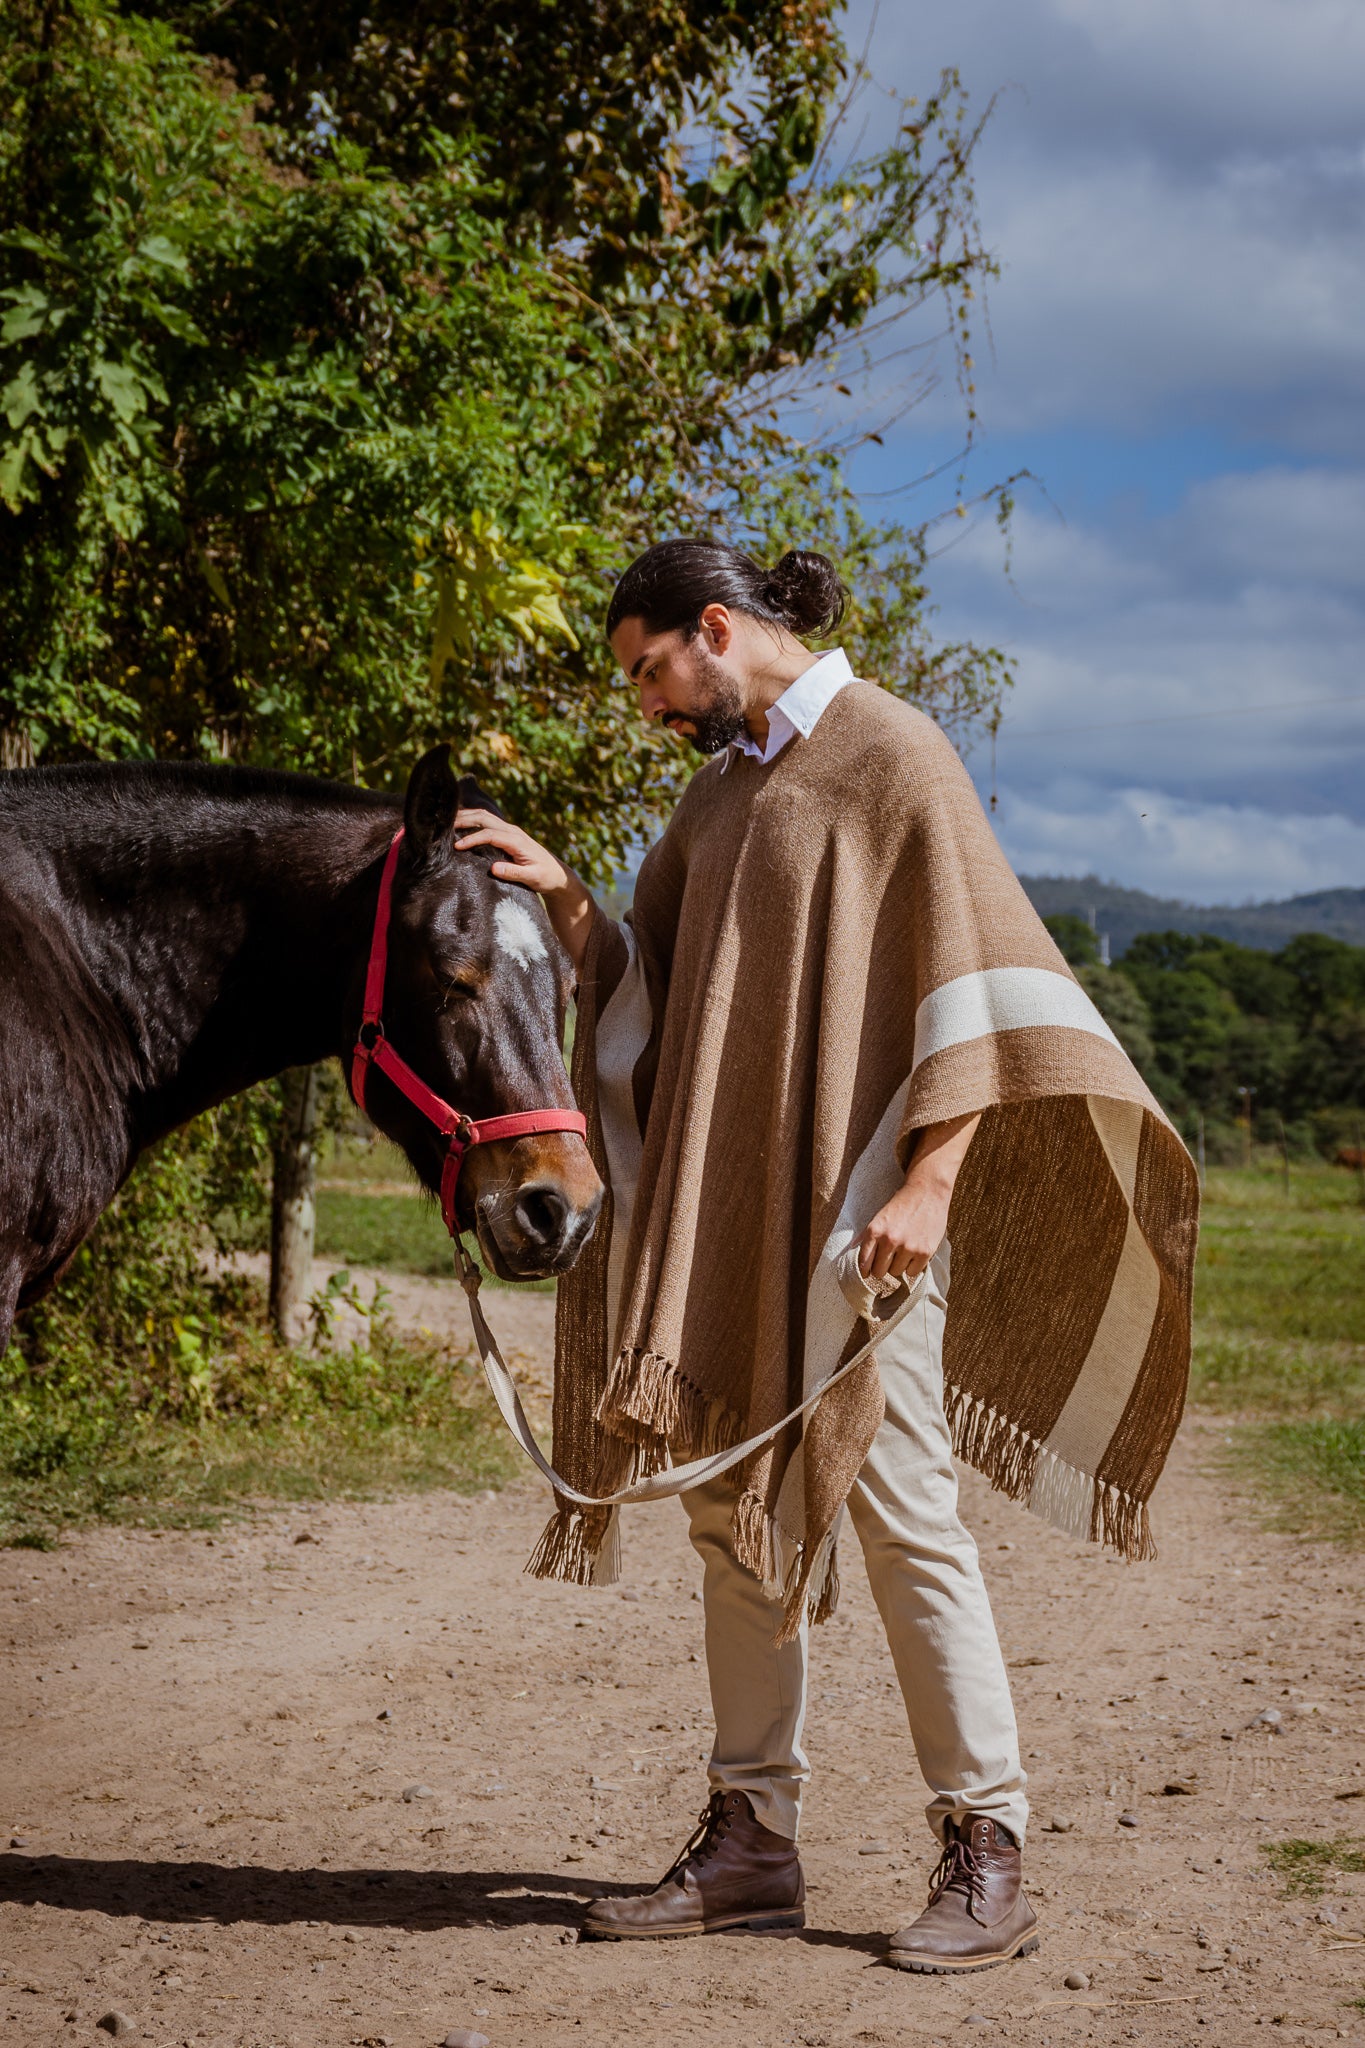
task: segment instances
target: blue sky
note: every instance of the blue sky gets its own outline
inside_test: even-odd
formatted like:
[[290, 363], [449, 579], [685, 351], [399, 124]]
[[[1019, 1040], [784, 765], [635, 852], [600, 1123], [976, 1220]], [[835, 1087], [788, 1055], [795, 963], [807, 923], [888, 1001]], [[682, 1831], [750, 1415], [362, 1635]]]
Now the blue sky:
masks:
[[[869, 34], [872, 79], [924, 97], [943, 65], [956, 64], [976, 105], [1000, 94], [975, 170], [983, 231], [1004, 272], [989, 294], [990, 338], [976, 346], [981, 435], [970, 473], [979, 485], [1026, 467], [1044, 487], [1021, 496], [1009, 577], [993, 522], [953, 523], [932, 578], [942, 633], [1005, 646], [1018, 672], [998, 747], [998, 831], [1016, 866], [1029, 872], [1086, 873], [1201, 902], [1245, 900], [1365, 881], [1365, 114], [1365, 5], [1355, 0], [902, 0], [852, 0], [848, 35], [855, 52]], [[871, 512], [953, 449], [953, 402], [945, 388], [858, 461]], [[888, 501], [915, 518], [934, 506], [932, 486]], [[888, 374], [874, 371], [859, 398], [881, 399]], [[869, 142], [889, 115], [869, 99]], [[979, 753], [970, 762], [985, 790], [990, 763]]]

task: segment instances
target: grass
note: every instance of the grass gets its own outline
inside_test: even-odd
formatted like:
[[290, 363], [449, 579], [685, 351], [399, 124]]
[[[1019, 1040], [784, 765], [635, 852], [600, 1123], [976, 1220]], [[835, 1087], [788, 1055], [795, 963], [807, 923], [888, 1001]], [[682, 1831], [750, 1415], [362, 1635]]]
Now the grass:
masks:
[[[449, 1279], [453, 1272], [453, 1249], [435, 1200], [419, 1189], [400, 1150], [379, 1138], [361, 1148], [352, 1141], [338, 1147], [320, 1174], [322, 1184], [317, 1197], [316, 1255], [349, 1266], [374, 1267], [424, 1277]], [[553, 1281], [515, 1284], [541, 1292], [553, 1292]], [[485, 1283], [494, 1287], [505, 1285], [484, 1268]]]
[[1284, 1896], [1321, 1896], [1329, 1878], [1337, 1873], [1350, 1874], [1365, 1873], [1365, 1845], [1342, 1836], [1329, 1841], [1295, 1839], [1262, 1845], [1262, 1853], [1281, 1880]]
[[[55, 1402], [0, 1430], [0, 1542], [45, 1548], [62, 1528], [92, 1517], [158, 1526], [205, 1526], [268, 1501], [375, 1496], [436, 1486], [472, 1489], [501, 1483], [517, 1465], [491, 1406], [466, 1361], [441, 1348], [379, 1328], [363, 1349], [344, 1354], [279, 1351], [261, 1333], [256, 1327], [223, 1362], [208, 1413], [190, 1417], [124, 1403]], [[1192, 1400], [1238, 1420], [1228, 1457], [1251, 1482], [1275, 1526], [1365, 1545], [1365, 1219], [1355, 1178], [1327, 1166], [1294, 1167], [1287, 1197], [1278, 1169], [1210, 1170], [1197, 1278]], [[351, 1146], [326, 1163], [319, 1200], [318, 1252], [338, 1264], [444, 1277], [452, 1271], [449, 1241], [432, 1202], [397, 1191], [410, 1177], [393, 1148]]]
[[[0, 1545], [48, 1549], [63, 1529], [94, 1519], [156, 1527], [208, 1527], [275, 1501], [374, 1497], [438, 1487], [472, 1490], [503, 1483], [521, 1467], [476, 1369], [464, 1354], [431, 1338], [399, 1333], [381, 1317], [368, 1324], [364, 1342], [347, 1351], [280, 1347], [268, 1336], [260, 1282], [238, 1278], [234, 1302], [185, 1328], [183, 1369], [141, 1376], [135, 1362], [120, 1366], [76, 1333], [38, 1376], [0, 1372]], [[451, 1279], [452, 1249], [434, 1201], [418, 1193], [403, 1155], [384, 1141], [364, 1145], [348, 1139], [335, 1147], [320, 1176], [317, 1252], [330, 1263]]]
[[1243, 1421], [1233, 1440], [1232, 1460], [1266, 1497], [1268, 1517], [1275, 1527], [1365, 1545], [1365, 1214], [1354, 1175], [1316, 1164], [1292, 1169], [1288, 1194], [1277, 1169], [1214, 1169], [1209, 1172], [1197, 1275], [1192, 1400]]
[[212, 1527], [273, 1502], [379, 1497], [441, 1486], [468, 1492], [506, 1482], [519, 1463], [474, 1366], [436, 1343], [401, 1338], [383, 1326], [371, 1331], [368, 1345], [342, 1353], [283, 1351], [258, 1335], [232, 1363], [231, 1406], [192, 1417], [111, 1399], [79, 1406], [53, 1401], [10, 1416], [0, 1446], [0, 1545], [50, 1549], [62, 1530], [94, 1519], [150, 1527]]
[[434, 1203], [414, 1196], [369, 1193], [361, 1190], [322, 1189], [317, 1196], [316, 1255], [352, 1266], [383, 1267], [396, 1272], [449, 1279], [453, 1271], [452, 1243]]
[[442, 1421], [377, 1427], [362, 1417], [318, 1417], [261, 1425], [228, 1418], [190, 1427], [175, 1421], [143, 1423], [115, 1446], [95, 1447], [94, 1457], [78, 1457], [57, 1473], [8, 1481], [0, 1494], [0, 1542], [9, 1547], [52, 1549], [60, 1531], [92, 1520], [157, 1528], [212, 1528], [255, 1512], [269, 1503], [374, 1498], [441, 1487], [467, 1492], [503, 1484], [511, 1476], [514, 1456], [489, 1405], [454, 1402]]

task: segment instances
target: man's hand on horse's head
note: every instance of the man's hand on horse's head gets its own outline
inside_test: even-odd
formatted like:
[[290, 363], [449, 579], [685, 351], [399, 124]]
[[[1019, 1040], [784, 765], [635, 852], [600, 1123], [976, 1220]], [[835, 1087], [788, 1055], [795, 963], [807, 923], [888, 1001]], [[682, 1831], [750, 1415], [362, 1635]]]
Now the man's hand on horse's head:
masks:
[[593, 899], [572, 871], [521, 828], [489, 811], [460, 809], [454, 818], [455, 850], [466, 851], [489, 845], [505, 857], [491, 862], [490, 871], [495, 878], [530, 888], [541, 895], [557, 937], [569, 955], [576, 973], [581, 970], [594, 910]]

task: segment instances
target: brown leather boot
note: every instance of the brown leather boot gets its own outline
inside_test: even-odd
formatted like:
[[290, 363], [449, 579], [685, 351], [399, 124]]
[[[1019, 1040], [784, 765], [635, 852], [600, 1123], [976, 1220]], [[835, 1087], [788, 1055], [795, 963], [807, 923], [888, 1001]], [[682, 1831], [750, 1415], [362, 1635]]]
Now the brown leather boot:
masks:
[[656, 1888], [638, 1896], [595, 1900], [588, 1910], [581, 1933], [588, 1938], [638, 1939], [696, 1935], [745, 1928], [760, 1932], [804, 1926], [804, 1881], [795, 1844], [758, 1823], [746, 1794], [715, 1792], [700, 1817], [699, 1826]]
[[895, 1967], [926, 1973], [964, 1973], [986, 1968], [1037, 1950], [1036, 1918], [1023, 1895], [1021, 1884], [1021, 1851], [1009, 1832], [987, 1817], [968, 1814], [957, 1829], [949, 1822], [942, 1858], [931, 1880], [929, 1904], [916, 1921], [892, 1936], [886, 1959]]

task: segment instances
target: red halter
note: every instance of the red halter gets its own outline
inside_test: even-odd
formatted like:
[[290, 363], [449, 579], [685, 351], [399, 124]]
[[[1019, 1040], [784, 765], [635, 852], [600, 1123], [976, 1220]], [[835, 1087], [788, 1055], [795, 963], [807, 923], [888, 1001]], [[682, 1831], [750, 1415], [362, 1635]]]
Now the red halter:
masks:
[[477, 1123], [439, 1098], [394, 1050], [383, 1029], [382, 1010], [393, 881], [404, 833], [401, 827], [390, 844], [381, 879], [366, 978], [362, 1020], [352, 1057], [351, 1084], [356, 1101], [364, 1110], [366, 1074], [373, 1063], [448, 1141], [439, 1194], [443, 1219], [452, 1237], [458, 1237], [455, 1215], [455, 1192], [464, 1155], [472, 1146], [544, 1132], [571, 1132], [586, 1138], [586, 1118], [580, 1111], [552, 1108], [494, 1116]]

